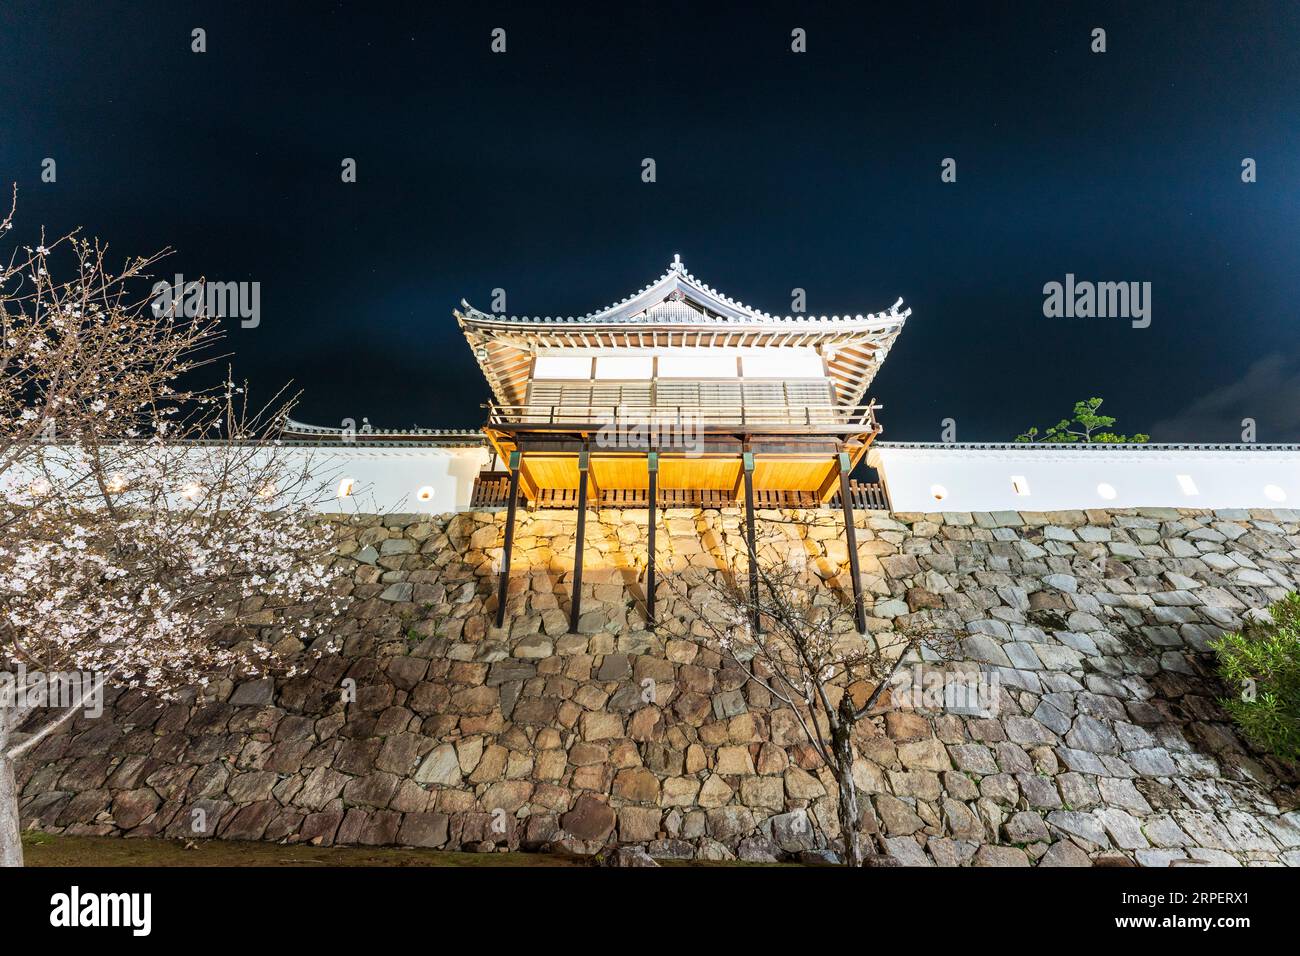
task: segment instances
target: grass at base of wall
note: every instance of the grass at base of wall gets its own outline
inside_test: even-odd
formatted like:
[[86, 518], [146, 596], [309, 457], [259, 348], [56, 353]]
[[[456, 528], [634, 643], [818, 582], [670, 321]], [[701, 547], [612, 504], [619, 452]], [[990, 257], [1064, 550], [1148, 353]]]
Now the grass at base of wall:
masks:
[[[590, 861], [542, 853], [471, 853], [395, 847], [318, 847], [302, 844], [284, 844], [218, 840], [188, 841], [158, 839], [53, 835], [31, 830], [23, 834], [25, 864], [32, 867], [238, 867], [243, 866], [278, 867], [589, 867]], [[665, 866], [751, 866], [764, 864], [663, 861]]]

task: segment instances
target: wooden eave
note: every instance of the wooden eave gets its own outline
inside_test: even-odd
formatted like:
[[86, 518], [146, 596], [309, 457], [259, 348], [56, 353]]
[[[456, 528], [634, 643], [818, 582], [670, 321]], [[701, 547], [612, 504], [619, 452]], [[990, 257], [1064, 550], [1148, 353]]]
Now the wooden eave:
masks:
[[[838, 404], [845, 407], [858, 405], [910, 313], [898, 299], [887, 311], [866, 315], [820, 316], [769, 314], [731, 298], [697, 279], [676, 256], [666, 272], [641, 290], [609, 306], [581, 316], [558, 317], [508, 316], [482, 312], [465, 302], [454, 313], [499, 404], [507, 406], [523, 406], [534, 356], [540, 352], [572, 349], [625, 351], [639, 349], [748, 347], [752, 348], [813, 347], [823, 354]], [[689, 304], [690, 321], [666, 321], [650, 312], [672, 299]]]
[[575, 349], [617, 351], [624, 354], [640, 349], [751, 347], [756, 348], [813, 347], [826, 356], [827, 372], [835, 388], [836, 404], [845, 407], [858, 406], [902, 328], [903, 318], [883, 329], [879, 323], [833, 322], [800, 322], [755, 325], [665, 326], [637, 325], [547, 325], [525, 326], [515, 323], [483, 323], [461, 317], [466, 336], [498, 403], [509, 406], [524, 405], [534, 356], [541, 351]]

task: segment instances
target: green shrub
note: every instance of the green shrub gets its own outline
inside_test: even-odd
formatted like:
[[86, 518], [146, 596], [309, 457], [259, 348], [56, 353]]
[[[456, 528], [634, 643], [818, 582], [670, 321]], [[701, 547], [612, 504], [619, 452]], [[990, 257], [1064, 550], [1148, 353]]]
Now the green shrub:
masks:
[[1257, 746], [1289, 761], [1300, 761], [1300, 593], [1292, 593], [1269, 608], [1270, 622], [1249, 624], [1241, 631], [1228, 634], [1210, 644], [1218, 656], [1218, 672], [1227, 685], [1239, 689], [1239, 696], [1223, 699], [1221, 703], [1249, 740]]

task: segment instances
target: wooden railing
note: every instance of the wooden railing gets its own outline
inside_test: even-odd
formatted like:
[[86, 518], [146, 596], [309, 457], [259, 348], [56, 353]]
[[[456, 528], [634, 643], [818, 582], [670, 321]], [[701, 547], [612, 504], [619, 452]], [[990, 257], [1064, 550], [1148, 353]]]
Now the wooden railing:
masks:
[[600, 405], [540, 404], [508, 406], [494, 403], [488, 405], [488, 425], [591, 425], [617, 427], [649, 426], [661, 428], [690, 429], [698, 427], [770, 426], [774, 425], [850, 427], [871, 431], [876, 429], [875, 405], [843, 406], [828, 404], [741, 404], [737, 405], [703, 404], [692, 406], [640, 405]]
[[[657, 506], [663, 508], [684, 507], [714, 509], [742, 507], [743, 502], [726, 490], [659, 489]], [[762, 509], [841, 509], [840, 496], [838, 492], [826, 503], [821, 503], [813, 492], [775, 491], [755, 490], [755, 507]], [[503, 473], [485, 473], [476, 480], [471, 497], [471, 507], [477, 509], [503, 508], [508, 504], [509, 478]], [[887, 496], [881, 484], [850, 481], [851, 506], [857, 510], [890, 510]], [[602, 489], [598, 503], [593, 499], [590, 506], [606, 508], [647, 508], [649, 503], [647, 489]], [[535, 507], [553, 509], [573, 509], [578, 505], [576, 489], [540, 489]]]
[[[852, 508], [856, 510], [891, 510], [887, 495], [883, 484], [877, 483], [863, 483], [850, 480], [850, 496]], [[840, 496], [838, 492], [834, 497], [834, 507], [840, 507]]]
[[509, 479], [508, 474], [499, 472], [483, 472], [475, 480], [471, 495], [471, 508], [478, 509], [488, 509], [504, 507], [508, 504], [509, 496]]

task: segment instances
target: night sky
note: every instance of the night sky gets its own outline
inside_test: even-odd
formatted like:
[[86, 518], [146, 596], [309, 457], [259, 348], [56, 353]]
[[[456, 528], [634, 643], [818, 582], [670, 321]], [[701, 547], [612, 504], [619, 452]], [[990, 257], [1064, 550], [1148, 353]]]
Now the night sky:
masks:
[[[1112, 3], [669, 4], [544, 5], [339, 3], [5, 3], [0, 6], [0, 181], [20, 186], [16, 241], [81, 226], [125, 255], [175, 248], [163, 274], [261, 283], [261, 325], [229, 325], [236, 372], [267, 397], [288, 379], [305, 392], [297, 417], [326, 426], [365, 416], [378, 426], [478, 426], [488, 391], [450, 311], [463, 297], [486, 310], [494, 287], [505, 288], [511, 314], [578, 315], [626, 296], [660, 275], [676, 252], [702, 281], [766, 311], [789, 313], [792, 287], [806, 288], [810, 313], [877, 312], [901, 296], [915, 311], [873, 387], [889, 440], [939, 440], [942, 418], [956, 419], [958, 441], [1007, 441], [1028, 425], [1054, 423], [1076, 399], [1101, 395], [1124, 431], [1149, 431], [1155, 441], [1239, 441], [1242, 417], [1257, 419], [1259, 441], [1300, 441], [1300, 267], [1300, 4]], [[1086, 280], [1151, 282], [1152, 325], [1136, 330], [1127, 319], [1045, 318], [1042, 286], [1069, 273]], [[207, 30], [207, 53], [191, 53], [192, 28]], [[492, 28], [506, 29], [507, 53], [490, 52]], [[793, 28], [807, 30], [807, 53], [790, 52]], [[358, 182], [341, 182], [343, 158], [357, 159]], [[941, 161], [957, 160], [957, 183], [941, 183]], [[1107, 53], [1091, 53], [1093, 27], [1105, 28]], [[1257, 161], [1258, 182], [1242, 183], [1242, 158]], [[640, 181], [644, 157], [656, 159], [657, 183]], [[43, 158], [57, 160], [57, 182], [41, 182]]]

